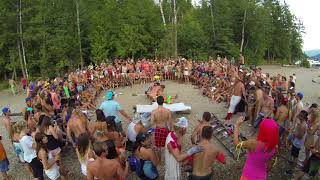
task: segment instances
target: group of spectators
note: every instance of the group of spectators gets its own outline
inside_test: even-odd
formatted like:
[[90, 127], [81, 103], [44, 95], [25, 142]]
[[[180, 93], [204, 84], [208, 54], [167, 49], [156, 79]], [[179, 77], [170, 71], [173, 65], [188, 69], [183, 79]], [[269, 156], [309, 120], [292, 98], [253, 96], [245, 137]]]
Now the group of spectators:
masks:
[[[159, 86], [161, 81], [168, 80], [190, 83], [199, 88], [202, 95], [207, 96], [215, 103], [225, 102], [228, 107], [228, 111], [225, 119], [227, 124], [235, 113], [240, 112], [245, 117], [240, 117], [234, 125], [233, 140], [236, 146], [248, 150], [248, 155], [241, 179], [267, 179], [267, 162], [272, 161], [277, 151], [291, 148], [290, 167], [296, 168], [288, 169], [287, 173], [292, 175], [295, 170], [294, 177], [299, 178], [306, 174], [310, 176], [315, 176], [319, 168], [320, 160], [319, 116], [317, 103], [307, 107], [303, 102], [304, 94], [295, 90], [296, 78], [294, 74], [288, 78], [282, 75], [272, 76], [255, 67], [245, 67], [243, 55], [239, 66], [223, 58], [202, 62], [183, 59], [177, 60], [168, 59], [158, 60], [143, 59], [136, 61], [115, 59], [112, 64], [89, 65], [86, 69], [78, 70], [69, 73], [62, 77], [27, 83], [24, 79], [23, 86], [26, 92], [25, 107], [23, 113], [24, 121], [13, 122], [11, 118], [12, 114], [7, 106], [2, 109], [4, 116], [3, 121], [17, 157], [26, 164], [26, 168], [33, 177], [39, 179], [44, 179], [44, 173], [50, 179], [67, 178], [72, 171], [61, 162], [61, 153], [68, 152], [64, 149], [72, 145], [76, 152], [84, 178], [90, 179], [126, 179], [131, 171], [135, 171], [136, 175], [143, 179], [159, 179], [158, 167], [164, 157], [165, 173], [165, 179], [181, 179], [182, 167], [189, 167], [189, 179], [211, 179], [214, 175], [211, 167], [214, 161], [225, 163], [224, 154], [210, 141], [213, 135], [213, 129], [210, 124], [211, 119], [211, 113], [205, 111], [197, 127], [193, 130], [192, 137], [193, 146], [185, 152], [182, 147], [182, 137], [185, 136], [189, 121], [183, 117], [173, 120], [171, 112], [162, 106], [168, 99], [164, 94], [164, 85], [155, 92], [147, 95], [152, 101], [158, 102], [158, 108], [151, 113], [151, 128], [144, 126], [139, 115], [130, 117], [114, 99], [116, 95], [111, 89], [142, 83], [155, 82], [154, 86]], [[239, 130], [243, 122], [247, 120], [253, 134], [258, 131], [257, 138], [241, 142], [238, 138]], [[2, 144], [0, 144], [0, 170], [5, 180], [9, 178], [6, 173], [9, 167], [9, 162]], [[106, 91], [105, 100], [97, 109], [96, 100], [99, 94]], [[130, 124], [123, 129], [121, 117], [125, 118]], [[96, 121], [92, 119], [89, 112], [95, 110]]]

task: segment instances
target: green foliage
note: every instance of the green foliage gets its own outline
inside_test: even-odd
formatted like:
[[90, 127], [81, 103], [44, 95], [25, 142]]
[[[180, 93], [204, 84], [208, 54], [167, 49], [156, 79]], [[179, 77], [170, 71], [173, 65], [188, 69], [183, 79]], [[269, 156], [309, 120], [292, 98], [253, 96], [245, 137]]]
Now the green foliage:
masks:
[[[28, 71], [31, 77], [53, 77], [57, 75], [62, 75], [66, 72], [80, 66], [79, 40], [77, 28], [77, 16], [76, 1], [79, 5], [81, 51], [85, 64], [105, 62], [106, 60], [118, 57], [124, 58], [157, 57], [174, 57], [174, 27], [173, 0], [162, 0], [162, 4], [166, 26], [163, 24], [159, 1], [151, 0], [73, 0], [69, 1], [43, 0], [22, 0], [22, 25], [23, 33], [21, 37], [17, 31], [19, 23], [18, 12], [19, 0], [0, 0], [0, 77], [10, 77], [15, 69], [20, 77], [21, 73], [21, 60], [18, 49], [19, 39], [22, 38], [24, 44]], [[238, 58], [242, 39], [242, 28], [244, 24], [243, 51], [247, 64], [277, 63], [281, 64], [294, 62], [302, 59], [303, 55], [302, 48], [302, 41], [303, 26], [289, 10], [288, 6], [281, 3], [277, 0], [201, 0], [199, 6], [193, 6], [191, 0], [176, 0], [177, 12], [177, 34], [178, 56], [200, 60], [207, 60], [209, 56], [214, 57], [218, 55], [223, 56]]]
[[300, 64], [301, 67], [310, 68], [310, 64], [308, 60], [307, 62], [307, 59], [303, 59]]

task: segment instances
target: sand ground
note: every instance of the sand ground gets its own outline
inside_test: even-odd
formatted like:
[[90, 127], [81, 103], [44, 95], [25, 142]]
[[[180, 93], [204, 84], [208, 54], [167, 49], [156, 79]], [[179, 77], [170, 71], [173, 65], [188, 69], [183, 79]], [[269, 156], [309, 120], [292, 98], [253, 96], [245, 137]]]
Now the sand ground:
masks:
[[[200, 118], [203, 112], [207, 111], [215, 113], [218, 118], [223, 119], [227, 111], [224, 103], [219, 104], [210, 102], [208, 98], [202, 96], [199, 91], [192, 86], [170, 81], [164, 82], [166, 86], [165, 93], [171, 95], [179, 94], [178, 101], [191, 106], [192, 110], [191, 114], [185, 115], [174, 115], [174, 118], [184, 116], [188, 118], [189, 122], [188, 132], [185, 137], [183, 147], [187, 148], [191, 146], [190, 139], [191, 133], [193, 129], [197, 124], [197, 119]], [[297, 77], [297, 89], [305, 93], [305, 97], [304, 101], [310, 103], [320, 103], [320, 94], [319, 90], [320, 84], [312, 83], [312, 79], [317, 78], [320, 74], [320, 70], [300, 68], [296, 68], [275, 66], [262, 66], [263, 70], [272, 74], [282, 73], [288, 76], [295, 73]], [[147, 88], [148, 84], [142, 85], [135, 85], [132, 87], [128, 87], [116, 89], [115, 92], [124, 94], [117, 96], [116, 99], [129, 114], [132, 115], [132, 109], [135, 104], [147, 104], [150, 102], [142, 95], [145, 88]], [[221, 145], [213, 138], [213, 143], [227, 154], [227, 164], [225, 165], [214, 164], [214, 179], [221, 179], [230, 180], [239, 179], [243, 166], [245, 157], [243, 157], [238, 161], [233, 160]], [[3, 137], [2, 141], [5, 147], [10, 164], [10, 168], [9, 175], [17, 180], [32, 179], [23, 166], [14, 155], [5, 130], [1, 122], [0, 129], [0, 133]], [[24, 95], [20, 94], [21, 95], [12, 96], [8, 91], [0, 92], [0, 107], [9, 105], [12, 112], [21, 112], [24, 106]], [[69, 148], [63, 155], [62, 162], [73, 172], [69, 178], [70, 179], [83, 179], [80, 172], [80, 166], [73, 149]], [[279, 159], [279, 163], [274, 167], [268, 177], [269, 180], [288, 179], [283, 172], [288, 166], [285, 159]], [[248, 135], [250, 130], [245, 123], [241, 133]], [[101, 96], [98, 101], [97, 106], [103, 101], [103, 96]], [[160, 168], [161, 175], [163, 175], [163, 165]], [[138, 179], [132, 175], [128, 179]], [[231, 122], [234, 122], [237, 116], [234, 116]], [[138, 94], [138, 96], [132, 96], [133, 93]], [[128, 124], [124, 121], [124, 128]], [[22, 117], [13, 117], [18, 120]]]

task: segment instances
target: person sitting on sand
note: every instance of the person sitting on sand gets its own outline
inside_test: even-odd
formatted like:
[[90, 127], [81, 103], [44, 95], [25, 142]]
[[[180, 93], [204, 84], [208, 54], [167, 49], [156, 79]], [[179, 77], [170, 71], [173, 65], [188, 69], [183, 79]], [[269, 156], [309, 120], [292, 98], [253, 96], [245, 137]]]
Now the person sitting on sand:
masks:
[[[150, 180], [158, 179], [159, 174], [157, 168], [155, 168], [159, 165], [160, 161], [159, 158], [154, 150], [152, 149], [151, 144], [151, 138], [149, 134], [147, 133], [139, 133], [136, 137], [136, 141], [133, 148], [133, 152], [136, 158], [138, 158], [139, 164], [143, 167], [135, 167], [138, 168], [142, 169], [140, 171], [136, 170], [137, 174], [141, 179], [145, 179]], [[141, 171], [141, 173], [138, 172]]]
[[247, 150], [247, 157], [242, 173], [240, 180], [267, 180], [267, 173], [271, 166], [272, 160], [275, 155], [278, 143], [279, 143], [279, 130], [278, 126], [274, 120], [270, 119], [266, 119], [262, 121], [258, 131], [258, 135], [256, 139], [251, 139], [244, 141], [240, 142], [239, 137], [240, 130], [241, 126], [244, 121], [244, 117], [239, 117], [236, 123], [233, 137], [233, 141], [235, 145]]
[[192, 158], [192, 173], [188, 178], [188, 180], [211, 180], [213, 177], [213, 172], [212, 167], [213, 163], [217, 160], [220, 162], [225, 164], [225, 158], [223, 153], [213, 144], [209, 141], [212, 139], [213, 133], [213, 128], [210, 126], [204, 126], [202, 129], [200, 142], [198, 144], [203, 150], [203, 151], [193, 155]]
[[137, 134], [145, 132], [147, 132], [147, 130], [143, 125], [140, 117], [136, 117], [136, 119], [134, 116], [132, 123], [131, 121], [129, 125], [128, 124], [127, 132], [127, 136], [128, 140], [126, 144], [129, 149], [132, 149], [132, 147], [134, 143], [136, 140], [136, 138]]
[[122, 179], [126, 179], [128, 175], [128, 168], [129, 166], [127, 161], [125, 164], [125, 166], [124, 170], [121, 165], [118, 161], [112, 160], [110, 160], [106, 158], [108, 154], [108, 148], [106, 143], [102, 142], [95, 142], [93, 146], [93, 149], [96, 156], [96, 158], [93, 162], [89, 162], [87, 166], [87, 178], [88, 180], [101, 179], [117, 179], [121, 178]]

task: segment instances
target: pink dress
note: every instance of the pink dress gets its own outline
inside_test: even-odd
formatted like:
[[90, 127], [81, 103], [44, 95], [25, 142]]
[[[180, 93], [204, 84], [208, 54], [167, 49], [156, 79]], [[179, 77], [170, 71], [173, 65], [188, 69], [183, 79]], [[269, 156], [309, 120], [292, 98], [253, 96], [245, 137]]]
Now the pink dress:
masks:
[[247, 158], [243, 171], [241, 179], [252, 180], [266, 180], [267, 176], [267, 169], [268, 161], [272, 159], [272, 158], [275, 154], [275, 149], [274, 149], [271, 151], [265, 151], [261, 144], [258, 144], [258, 145], [255, 151], [253, 152], [248, 152]]

